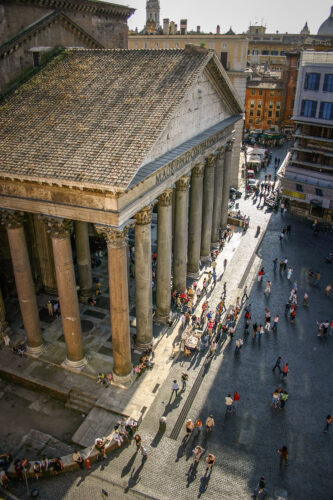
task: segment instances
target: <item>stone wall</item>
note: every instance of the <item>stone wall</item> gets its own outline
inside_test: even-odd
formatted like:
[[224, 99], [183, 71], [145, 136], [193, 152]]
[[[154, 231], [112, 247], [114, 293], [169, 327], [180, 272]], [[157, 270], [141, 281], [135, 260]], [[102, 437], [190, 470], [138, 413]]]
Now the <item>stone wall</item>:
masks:
[[223, 105], [219, 96], [205, 75], [201, 74], [198, 78], [196, 84], [179, 105], [176, 112], [168, 123], [167, 127], [162, 133], [160, 137], [153, 147], [143, 163], [146, 164], [182, 143], [223, 120], [230, 117], [230, 113]]
[[14, 0], [11, 4], [4, 2], [0, 2], [0, 44], [1, 44], [25, 28], [52, 11], [52, 9], [48, 9], [44, 7], [40, 7], [32, 5], [28, 5], [20, 4]]
[[[244, 121], [241, 120], [235, 124], [235, 140], [233, 150], [232, 168], [231, 185], [233, 187], [238, 188], [239, 184], [239, 173], [240, 167], [239, 163], [240, 155], [240, 151], [242, 142]], [[238, 74], [227, 73], [236, 90], [243, 105], [245, 104], [246, 84], [246, 73], [236, 73]]]

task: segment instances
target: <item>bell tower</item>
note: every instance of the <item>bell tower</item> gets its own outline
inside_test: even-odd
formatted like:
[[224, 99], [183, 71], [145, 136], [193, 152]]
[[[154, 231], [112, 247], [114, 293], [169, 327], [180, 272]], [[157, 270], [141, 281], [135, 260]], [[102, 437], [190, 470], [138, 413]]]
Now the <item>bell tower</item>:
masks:
[[160, 7], [159, 0], [147, 0], [146, 7], [146, 24], [156, 23], [155, 24], [157, 29], [160, 25]]

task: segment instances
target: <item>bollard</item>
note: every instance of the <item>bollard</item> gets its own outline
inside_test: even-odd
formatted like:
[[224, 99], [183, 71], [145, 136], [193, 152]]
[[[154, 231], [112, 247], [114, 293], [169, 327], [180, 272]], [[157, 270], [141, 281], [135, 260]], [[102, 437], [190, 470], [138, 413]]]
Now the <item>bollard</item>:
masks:
[[167, 418], [163, 416], [160, 418], [159, 425], [159, 432], [165, 433], [166, 429]]

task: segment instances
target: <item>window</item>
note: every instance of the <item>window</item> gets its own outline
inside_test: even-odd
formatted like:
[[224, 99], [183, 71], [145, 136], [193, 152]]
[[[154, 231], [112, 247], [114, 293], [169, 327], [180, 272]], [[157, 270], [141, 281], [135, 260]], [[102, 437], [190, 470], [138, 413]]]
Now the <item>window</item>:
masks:
[[272, 123], [271, 120], [267, 120], [267, 124], [270, 125]]
[[260, 108], [261, 108], [262, 104], [262, 102], [263, 101], [259, 100], [258, 101], [257, 107]]
[[278, 111], [276, 111], [275, 116], [278, 117], [280, 116], [280, 112]]
[[260, 96], [261, 94], [262, 96], [263, 92], [260, 88], [259, 93]]
[[257, 49], [253, 49], [252, 52], [253, 55], [259, 55], [259, 50]]
[[259, 108], [257, 111], [257, 116], [261, 116], [261, 111]]
[[299, 192], [303, 192], [303, 186], [300, 184], [296, 184], [296, 190]]
[[154, 44], [154, 48], [158, 48], [158, 42], [155, 42]]
[[301, 109], [301, 116], [314, 118], [316, 115], [317, 105], [317, 101], [309, 100], [302, 100]]
[[260, 124], [260, 119], [256, 119], [256, 122], [255, 122], [257, 125]]
[[251, 89], [251, 95], [255, 95], [255, 89]]
[[254, 114], [254, 112], [251, 108], [250, 112], [250, 116], [253, 116]]
[[315, 91], [319, 89], [320, 77], [320, 73], [306, 73], [304, 83], [304, 89], [307, 90], [315, 90]]
[[227, 43], [223, 43], [222, 46], [223, 49], [226, 49], [227, 47]]
[[280, 50], [280, 55], [283, 56], [287, 55], [286, 54], [286, 53], [283, 49], [281, 52]]
[[273, 108], [273, 101], [270, 101], [269, 104], [269, 108]]
[[175, 48], [178, 49], [179, 48], [179, 44], [177, 41], [175, 44]]
[[279, 97], [280, 96], [282, 95], [282, 91], [280, 89], [278, 92]]
[[228, 57], [228, 52], [221, 52], [220, 55], [220, 61], [224, 69], [227, 69]]
[[279, 109], [280, 109], [281, 105], [281, 103], [282, 102], [278, 101], [276, 103], [276, 108]]
[[253, 119], [249, 119], [249, 123], [252, 124], [253, 123]]
[[267, 50], [262, 50], [262, 55], [269, 55], [269, 51]]
[[324, 78], [324, 82], [323, 89], [324, 91], [333, 92], [333, 74], [325, 74]]
[[279, 54], [280, 53], [276, 50], [272, 50], [271, 53], [272, 56], [278, 56]]
[[250, 102], [250, 106], [253, 107], [254, 107], [254, 100], [251, 100]]
[[331, 102], [322, 102], [320, 103], [319, 118], [321, 118], [327, 120], [333, 120], [333, 103]]
[[275, 93], [274, 90], [271, 90], [270, 92], [270, 96], [274, 96]]
[[144, 42], [144, 48], [147, 49], [148, 47], [148, 43], [146, 42]]
[[317, 189], [316, 187], [315, 192], [317, 196], [323, 197], [323, 194], [322, 189], [318, 188]]
[[272, 112], [270, 109], [268, 112], [268, 117], [272, 117]]

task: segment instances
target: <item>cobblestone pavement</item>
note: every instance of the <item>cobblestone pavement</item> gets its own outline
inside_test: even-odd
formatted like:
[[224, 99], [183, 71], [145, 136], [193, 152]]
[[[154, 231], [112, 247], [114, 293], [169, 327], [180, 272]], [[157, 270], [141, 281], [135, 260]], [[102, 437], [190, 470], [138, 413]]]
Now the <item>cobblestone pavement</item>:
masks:
[[[330, 460], [333, 448], [333, 436], [323, 433], [326, 415], [333, 412], [332, 359], [333, 338], [321, 339], [316, 336], [316, 319], [332, 320], [332, 298], [325, 296], [324, 287], [333, 280], [333, 265], [325, 264], [323, 259], [333, 247], [333, 235], [320, 234], [316, 239], [310, 227], [288, 216], [272, 215], [266, 233], [249, 270], [247, 264], [256, 242], [254, 235], [257, 223], [263, 227], [270, 217], [267, 211], [255, 208], [251, 199], [241, 203], [251, 216], [251, 227], [244, 236], [234, 236], [244, 238], [239, 245], [229, 247], [229, 252], [235, 253], [225, 273], [210, 296], [210, 303], [213, 307], [218, 300], [225, 279], [228, 284], [228, 303], [233, 303], [236, 296], [241, 295], [240, 282], [253, 283], [249, 300], [252, 305], [252, 319], [264, 323], [264, 306], [281, 316], [277, 333], [266, 333], [261, 340], [245, 339], [241, 354], [235, 357], [233, 344], [226, 344], [204, 372], [200, 386], [197, 382], [203, 359], [175, 360], [169, 376], [161, 387], [140, 428], [140, 433], [149, 453], [148, 460], [143, 466], [132, 445], [120, 450], [100, 465], [95, 465], [90, 472], [84, 471], [39, 481], [40, 499], [57, 499], [124, 498], [124, 491], [136, 498], [172, 499], [216, 498], [241, 499], [250, 498], [260, 476], [264, 474], [270, 498], [286, 497], [297, 500], [325, 500], [333, 498], [333, 479]], [[195, 444], [192, 440], [183, 446], [184, 425], [177, 439], [169, 438], [184, 407], [188, 411], [185, 417], [205, 419], [212, 411], [217, 426], [209, 437], [203, 436], [196, 441], [216, 456], [216, 466], [210, 476], [204, 476], [205, 469], [203, 461], [193, 470], [191, 452]], [[310, 306], [306, 308], [299, 304], [294, 325], [283, 313], [294, 279], [298, 279], [299, 297], [308, 289]], [[180, 377], [181, 371], [189, 372], [189, 387], [174, 401], [169, 402], [172, 379]], [[289, 391], [289, 399], [283, 411], [270, 406], [272, 390], [280, 384]], [[272, 368], [278, 355], [289, 362], [290, 372], [286, 381], [282, 382], [277, 374], [272, 374]], [[226, 394], [235, 390], [241, 395], [236, 414], [226, 416], [224, 401]], [[273, 271], [273, 258], [281, 259], [286, 256], [294, 270], [292, 282], [287, 281], [286, 272]], [[255, 277], [261, 262], [265, 267], [265, 280], [272, 280], [272, 295], [266, 299], [263, 293], [265, 283], [257, 283]], [[322, 278], [319, 286], [307, 285], [306, 274], [310, 267], [321, 270]], [[280, 468], [278, 450], [283, 444], [289, 448], [289, 468]], [[281, 245], [278, 237], [281, 227], [289, 223], [293, 226], [291, 234]], [[163, 435], [158, 432], [159, 417], [163, 414], [167, 416], [167, 432]], [[243, 315], [239, 320], [236, 337], [243, 336]], [[23, 498], [23, 485], [18, 485], [13, 491]], [[192, 403], [189, 396], [194, 384], [196, 394]]]

